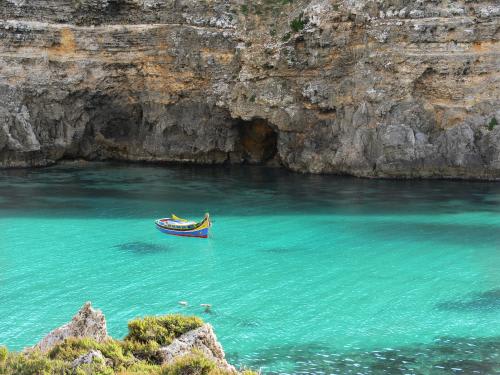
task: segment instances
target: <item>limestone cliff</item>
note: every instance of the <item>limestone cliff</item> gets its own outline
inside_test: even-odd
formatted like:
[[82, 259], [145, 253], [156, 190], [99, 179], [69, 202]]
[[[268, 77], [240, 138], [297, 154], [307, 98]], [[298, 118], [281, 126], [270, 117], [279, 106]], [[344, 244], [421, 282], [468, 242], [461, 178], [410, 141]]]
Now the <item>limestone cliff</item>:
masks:
[[500, 6], [497, 1], [445, 0], [117, 0], [0, 0], [0, 167], [47, 165], [63, 158], [175, 161], [206, 163], [278, 163], [292, 170], [317, 173], [342, 173], [372, 177], [444, 177], [500, 179], [500, 79]]

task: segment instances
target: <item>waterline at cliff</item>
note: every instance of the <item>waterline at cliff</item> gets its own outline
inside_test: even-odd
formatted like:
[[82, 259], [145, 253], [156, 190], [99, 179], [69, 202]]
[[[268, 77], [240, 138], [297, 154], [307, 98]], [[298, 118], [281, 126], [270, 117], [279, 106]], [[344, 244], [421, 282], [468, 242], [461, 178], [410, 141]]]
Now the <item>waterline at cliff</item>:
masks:
[[[295, 373], [397, 371], [397, 367], [419, 369], [435, 366], [436, 373], [453, 373], [452, 368], [462, 368], [462, 373], [491, 373], [499, 368], [500, 286], [500, 184], [445, 181], [375, 181], [338, 177], [297, 175], [267, 168], [153, 167], [134, 165], [92, 164], [85, 168], [62, 166], [33, 170], [0, 171], [0, 343], [14, 350], [36, 343], [45, 333], [67, 321], [86, 299], [105, 310], [110, 335], [122, 338], [126, 332], [125, 322], [137, 316], [179, 312], [200, 315], [215, 328], [231, 363], [278, 372]], [[195, 218], [207, 210], [214, 219], [213, 237], [207, 240], [167, 237], [156, 231], [153, 219], [173, 213]], [[212, 314], [203, 314], [202, 302], [213, 304]], [[181, 299], [190, 302], [187, 308], [177, 304]]]

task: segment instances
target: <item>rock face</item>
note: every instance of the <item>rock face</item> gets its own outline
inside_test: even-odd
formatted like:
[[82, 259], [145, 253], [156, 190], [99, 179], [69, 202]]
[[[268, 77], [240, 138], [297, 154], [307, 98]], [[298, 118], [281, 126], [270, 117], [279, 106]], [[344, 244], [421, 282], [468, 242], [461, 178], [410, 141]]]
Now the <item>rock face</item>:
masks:
[[0, 167], [44, 166], [61, 159], [175, 161], [203, 163], [277, 163], [296, 171], [318, 173], [342, 173], [371, 177], [444, 177], [500, 179], [500, 98], [500, 7], [497, 1], [446, 0], [311, 0], [275, 1], [217, 0], [206, 2], [191, 0], [4, 0], [0, 5]]
[[105, 317], [101, 311], [93, 309], [90, 302], [87, 302], [72, 319], [70, 322], [52, 331], [48, 334], [37, 344], [34, 347], [42, 352], [46, 352], [56, 345], [64, 341], [65, 339], [70, 337], [81, 338], [85, 337], [94, 339], [98, 342], [102, 342], [108, 337]]
[[215, 361], [219, 368], [228, 371], [236, 373], [236, 369], [226, 361], [224, 352], [213, 330], [212, 326], [208, 324], [204, 324], [203, 326], [188, 332], [176, 339], [169, 345], [160, 349], [160, 351], [164, 364], [168, 364], [174, 362], [175, 359], [182, 356], [191, 354], [195, 350], [201, 351], [208, 359]]

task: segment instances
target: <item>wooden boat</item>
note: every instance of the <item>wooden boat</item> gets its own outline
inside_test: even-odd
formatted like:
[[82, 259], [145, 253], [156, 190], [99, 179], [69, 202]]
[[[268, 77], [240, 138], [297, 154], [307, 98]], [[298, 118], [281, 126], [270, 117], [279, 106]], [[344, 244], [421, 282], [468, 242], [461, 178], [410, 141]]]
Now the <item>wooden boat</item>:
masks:
[[155, 223], [158, 229], [163, 233], [173, 235], [190, 237], [194, 237], [207, 238], [208, 236], [209, 228], [211, 227], [211, 223], [210, 218], [208, 213], [206, 213], [203, 219], [199, 222], [190, 221], [173, 215], [169, 218], [156, 219]]

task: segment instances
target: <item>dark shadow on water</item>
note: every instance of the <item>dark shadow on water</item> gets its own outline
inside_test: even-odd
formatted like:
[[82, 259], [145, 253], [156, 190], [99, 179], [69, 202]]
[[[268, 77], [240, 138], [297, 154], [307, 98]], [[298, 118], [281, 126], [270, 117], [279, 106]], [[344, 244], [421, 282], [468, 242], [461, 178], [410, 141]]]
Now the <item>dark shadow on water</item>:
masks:
[[[257, 352], [252, 354], [251, 358], [241, 357], [236, 353], [226, 353], [231, 363], [245, 363], [250, 367], [254, 369], [274, 367], [277, 362], [288, 362], [299, 368], [302, 363], [307, 363], [314, 360], [314, 358], [324, 353], [329, 353], [329, 347], [320, 344], [312, 343], [311, 344], [301, 345], [290, 345], [277, 347], [265, 348]], [[269, 373], [268, 371], [264, 371], [264, 373]]]
[[[346, 177], [296, 174], [280, 169], [246, 166], [162, 166], [110, 163], [91, 163], [86, 167], [57, 166], [41, 169], [0, 171], [0, 209], [3, 215], [25, 216], [68, 216], [89, 217], [102, 216], [112, 218], [122, 214], [119, 210], [113, 211], [107, 216], [103, 214], [117, 207], [134, 208], [134, 217], [151, 217], [152, 211], [171, 207], [177, 209], [185, 208], [188, 201], [193, 207], [223, 212], [225, 216], [251, 215], [263, 210], [271, 214], [303, 215], [313, 212], [348, 216], [394, 214], [427, 215], [431, 212], [446, 213], [461, 213], [467, 211], [500, 212], [500, 184], [492, 182], [444, 181], [420, 181], [371, 180]], [[55, 204], [51, 200], [55, 197], [72, 202], [72, 207]], [[240, 205], [253, 208], [250, 210], [241, 210]], [[264, 210], [266, 206], [272, 207], [272, 212]]]
[[368, 221], [357, 222], [351, 225], [350, 229], [359, 233], [359, 238], [374, 238], [380, 240], [394, 240], [396, 237], [400, 242], [407, 243], [420, 243], [428, 239], [434, 243], [441, 242], [445, 244], [470, 245], [484, 245], [486, 240], [491, 245], [500, 244], [500, 227], [497, 225], [486, 225], [461, 223], [431, 223], [399, 222], [378, 220], [380, 221], [376, 223]]
[[498, 312], [500, 309], [500, 289], [493, 289], [483, 292], [475, 293], [467, 296], [460, 300], [443, 302], [436, 305], [436, 308], [447, 311], [470, 311], [493, 312]]
[[[244, 364], [251, 368], [257, 369], [262, 368], [264, 374], [277, 374], [285, 372], [296, 374], [399, 374], [430, 374], [434, 375], [455, 374], [471, 375], [476, 374], [490, 375], [500, 372], [500, 337], [476, 339], [448, 338], [444, 337], [435, 340], [433, 344], [408, 346], [367, 351], [350, 351], [346, 353], [334, 353], [327, 346], [319, 344], [295, 345], [267, 348], [253, 354], [249, 357], [240, 357], [235, 353], [228, 353], [230, 362]], [[269, 372], [270, 368], [277, 369]]]
[[138, 254], [149, 254], [163, 252], [171, 250], [168, 246], [164, 245], [157, 244], [139, 241], [135, 242], [128, 242], [113, 246], [115, 248], [123, 251], [127, 251], [132, 252]]

